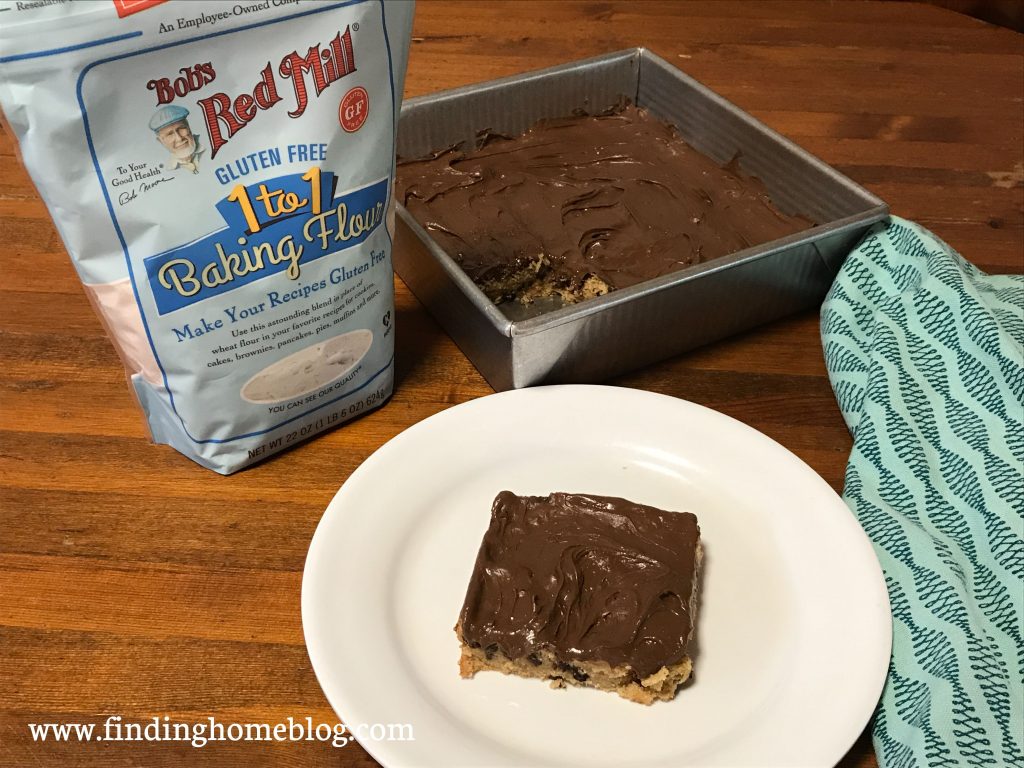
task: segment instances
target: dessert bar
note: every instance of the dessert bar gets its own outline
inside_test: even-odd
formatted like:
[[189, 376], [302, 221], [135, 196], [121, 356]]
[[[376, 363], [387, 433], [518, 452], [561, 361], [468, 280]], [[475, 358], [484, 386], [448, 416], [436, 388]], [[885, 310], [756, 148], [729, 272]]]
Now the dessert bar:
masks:
[[483, 539], [455, 631], [462, 644], [460, 671], [464, 678], [484, 670], [550, 680], [553, 686], [576, 685], [612, 691], [629, 700], [645, 704], [674, 697], [677, 687], [690, 677], [692, 665], [686, 649], [693, 632], [701, 553], [699, 523], [692, 513], [663, 511], [619, 498], [555, 492], [547, 497], [519, 496], [505, 490], [494, 499], [489, 527]]

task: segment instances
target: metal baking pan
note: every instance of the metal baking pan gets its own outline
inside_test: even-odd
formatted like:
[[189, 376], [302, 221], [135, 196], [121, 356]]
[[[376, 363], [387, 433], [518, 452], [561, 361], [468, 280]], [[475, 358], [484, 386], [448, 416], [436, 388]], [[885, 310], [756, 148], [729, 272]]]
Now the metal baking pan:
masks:
[[689, 144], [723, 165], [739, 152], [741, 169], [762, 180], [776, 206], [819, 223], [814, 228], [570, 306], [493, 304], [400, 204], [397, 215], [410, 232], [400, 232], [401, 246], [394, 250], [394, 269], [497, 391], [553, 382], [596, 382], [821, 303], [845, 256], [870, 226], [889, 215], [883, 201], [644, 48], [637, 48], [413, 99], [402, 106], [396, 151], [400, 157], [413, 158], [465, 141], [473, 142], [480, 130], [491, 129], [506, 134], [521, 133], [541, 118], [566, 116], [578, 109], [601, 111], [628, 99], [675, 126]]

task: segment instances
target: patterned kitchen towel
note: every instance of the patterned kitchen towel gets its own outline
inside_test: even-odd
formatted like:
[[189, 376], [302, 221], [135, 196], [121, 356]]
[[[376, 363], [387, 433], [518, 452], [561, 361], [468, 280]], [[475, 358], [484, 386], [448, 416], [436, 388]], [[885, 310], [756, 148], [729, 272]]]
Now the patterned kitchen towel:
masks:
[[1024, 766], [1024, 276], [988, 276], [968, 263], [942, 241], [915, 224], [894, 217], [867, 236], [848, 258], [822, 307], [821, 329], [830, 381], [855, 442], [846, 472], [844, 498], [873, 542], [886, 578], [893, 614], [893, 649], [888, 676], [874, 724], [874, 746], [881, 768], [920, 766]]

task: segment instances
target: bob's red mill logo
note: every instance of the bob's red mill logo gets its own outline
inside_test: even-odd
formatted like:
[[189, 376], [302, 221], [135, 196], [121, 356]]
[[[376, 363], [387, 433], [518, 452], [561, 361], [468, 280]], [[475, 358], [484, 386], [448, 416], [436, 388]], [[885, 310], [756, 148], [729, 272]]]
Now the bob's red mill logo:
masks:
[[[350, 26], [323, 46], [319, 43], [309, 48], [304, 55], [294, 51], [286, 55], [275, 68], [268, 62], [252, 90], [233, 97], [221, 92], [199, 100], [198, 104], [203, 113], [211, 143], [211, 160], [233, 136], [244, 128], [262, 111], [270, 109], [283, 100], [275, 75], [290, 81], [293, 94], [293, 107], [287, 114], [292, 118], [298, 118], [304, 113], [310, 98], [310, 85], [317, 98], [333, 83], [356, 70]], [[209, 61], [180, 69], [178, 76], [148, 80], [147, 88], [157, 94], [157, 105], [165, 105], [205, 87], [216, 79], [216, 71]]]

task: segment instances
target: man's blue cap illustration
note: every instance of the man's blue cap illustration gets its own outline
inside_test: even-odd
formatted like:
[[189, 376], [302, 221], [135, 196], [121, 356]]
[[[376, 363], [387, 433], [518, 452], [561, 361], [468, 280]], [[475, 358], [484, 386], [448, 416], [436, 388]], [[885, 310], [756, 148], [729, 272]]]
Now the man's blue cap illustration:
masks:
[[177, 105], [167, 105], [157, 110], [149, 122], [150, 129], [156, 132], [167, 126], [185, 119], [189, 115], [189, 111], [185, 108]]

